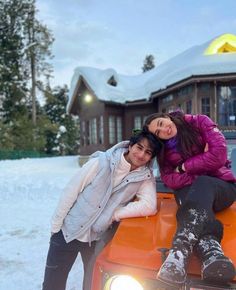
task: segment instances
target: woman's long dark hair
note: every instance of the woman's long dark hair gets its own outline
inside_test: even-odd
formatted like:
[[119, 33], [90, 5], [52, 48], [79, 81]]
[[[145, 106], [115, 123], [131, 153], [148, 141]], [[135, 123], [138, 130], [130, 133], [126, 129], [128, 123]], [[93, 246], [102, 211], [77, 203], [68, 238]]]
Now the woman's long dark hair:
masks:
[[[177, 149], [178, 151], [184, 159], [186, 159], [192, 155], [192, 149], [197, 147], [198, 148], [202, 150], [203, 149], [199, 139], [199, 130], [189, 122], [185, 121], [184, 117], [184, 113], [180, 111], [175, 111], [177, 112], [167, 113], [155, 113], [151, 115], [148, 116], [145, 121], [144, 128], [146, 130], [148, 130], [148, 126], [154, 119], [159, 118], [169, 118], [173, 121], [176, 126], [177, 130]], [[162, 150], [162, 151], [158, 157], [159, 164], [162, 165], [164, 161], [164, 150]], [[164, 140], [161, 141], [165, 142]]]

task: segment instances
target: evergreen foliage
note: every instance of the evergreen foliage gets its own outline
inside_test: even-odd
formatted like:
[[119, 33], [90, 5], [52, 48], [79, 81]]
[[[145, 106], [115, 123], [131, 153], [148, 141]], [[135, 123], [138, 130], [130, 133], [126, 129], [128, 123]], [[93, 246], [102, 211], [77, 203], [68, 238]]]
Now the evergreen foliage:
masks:
[[22, 29], [24, 21], [24, 8], [21, 0], [0, 0], [0, 90], [1, 106], [0, 111], [5, 123], [7, 123], [14, 119], [19, 115], [26, 113], [27, 90], [27, 82], [23, 62], [23, 40]]
[[[0, 0], [0, 136], [0, 151], [19, 151], [35, 152], [53, 154], [78, 154], [78, 147], [79, 131], [78, 120], [70, 116], [66, 112], [66, 108], [68, 97], [68, 87], [57, 87], [51, 90], [50, 85], [50, 80], [53, 71], [50, 61], [52, 57], [51, 49], [54, 39], [47, 26], [42, 24], [37, 18], [37, 11], [35, 5], [35, 0]], [[40, 104], [38, 99], [39, 95], [44, 97], [46, 101], [45, 105]]]
[[44, 108], [46, 114], [50, 120], [53, 127], [46, 132], [47, 139], [46, 152], [51, 154], [56, 152], [61, 155], [72, 154], [78, 154], [78, 150], [79, 144], [78, 145], [79, 135], [79, 128], [78, 119], [77, 119], [66, 113], [66, 106], [68, 99], [68, 90], [67, 85], [63, 87], [55, 87], [52, 91], [48, 90], [45, 95], [46, 101]]
[[31, 111], [33, 124], [36, 125], [37, 109], [37, 97], [36, 99], [37, 88], [44, 91], [44, 83], [38, 79], [44, 77], [48, 86], [52, 71], [52, 67], [48, 61], [52, 58], [51, 47], [54, 40], [52, 34], [46, 26], [40, 23], [36, 17], [37, 12], [35, 6], [35, 0], [26, 0], [25, 7], [26, 11], [24, 24], [23, 29], [24, 41], [25, 45], [24, 50], [25, 64], [30, 81], [30, 87]]
[[31, 120], [27, 116], [23, 115], [14, 120], [14, 122], [10, 122], [5, 124], [2, 121], [0, 124], [0, 133], [2, 138], [0, 138], [0, 149], [9, 150], [30, 150], [34, 151], [45, 152], [46, 137], [45, 136], [47, 130], [51, 129], [51, 124], [46, 116], [40, 116], [37, 126], [34, 126]]
[[151, 55], [148, 55], [146, 56], [143, 64], [142, 71], [145, 72], [150, 70], [154, 68], [155, 66], [154, 56], [150, 54]]

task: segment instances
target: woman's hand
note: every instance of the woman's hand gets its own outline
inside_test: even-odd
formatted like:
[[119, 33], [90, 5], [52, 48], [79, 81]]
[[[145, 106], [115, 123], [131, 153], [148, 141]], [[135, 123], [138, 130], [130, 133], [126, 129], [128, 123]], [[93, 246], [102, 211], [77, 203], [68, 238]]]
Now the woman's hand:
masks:
[[180, 173], [181, 174], [185, 172], [185, 167], [183, 162], [182, 164], [178, 165], [175, 170], [175, 172]]
[[177, 166], [174, 171], [177, 173], [181, 173], [179, 171], [179, 166]]

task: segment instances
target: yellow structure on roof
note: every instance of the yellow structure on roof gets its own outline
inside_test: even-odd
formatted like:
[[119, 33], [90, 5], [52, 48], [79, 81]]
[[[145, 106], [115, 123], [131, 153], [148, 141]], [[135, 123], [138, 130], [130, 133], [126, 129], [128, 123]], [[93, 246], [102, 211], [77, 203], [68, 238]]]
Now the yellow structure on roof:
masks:
[[204, 54], [207, 55], [217, 54], [226, 53], [235, 53], [236, 51], [236, 35], [230, 34], [224, 34], [219, 37], [213, 40], [205, 51]]

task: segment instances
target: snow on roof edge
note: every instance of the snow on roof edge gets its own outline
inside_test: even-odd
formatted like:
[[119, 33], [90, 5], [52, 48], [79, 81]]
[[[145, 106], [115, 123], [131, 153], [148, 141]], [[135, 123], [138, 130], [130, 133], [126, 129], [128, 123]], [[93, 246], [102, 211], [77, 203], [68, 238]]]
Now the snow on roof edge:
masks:
[[[68, 107], [69, 108], [72, 102], [72, 98], [75, 92], [76, 86], [79, 80], [80, 76], [82, 76], [93, 90], [99, 99], [105, 101], [111, 101], [120, 103], [131, 102], [137, 100], [149, 99], [152, 93], [164, 89], [173, 84], [194, 75], [207, 75], [227, 73], [236, 73], [236, 53], [230, 53], [210, 55], [204, 55], [204, 53], [207, 48], [215, 39], [208, 41], [201, 45], [194, 46], [177, 55], [153, 69], [142, 74], [130, 76], [118, 74], [114, 68], [101, 69], [89, 67], [79, 67], [75, 68], [70, 87]], [[108, 83], [109, 79], [113, 76], [117, 83], [117, 85], [113, 86]]]

